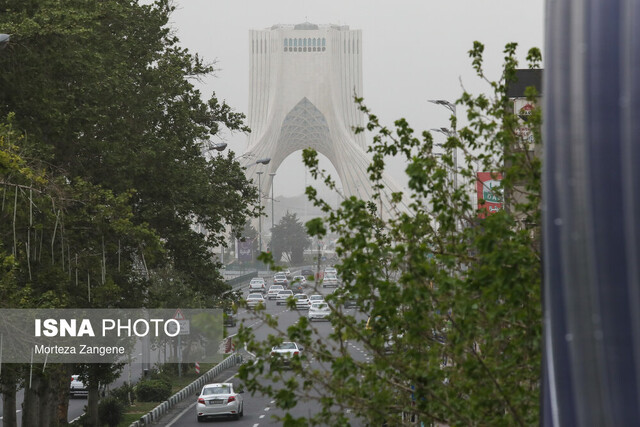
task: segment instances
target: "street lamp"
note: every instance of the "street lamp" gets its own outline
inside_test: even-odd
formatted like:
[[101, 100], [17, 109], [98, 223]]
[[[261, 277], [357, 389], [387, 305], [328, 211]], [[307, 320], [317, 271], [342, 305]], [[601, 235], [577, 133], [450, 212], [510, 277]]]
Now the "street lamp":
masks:
[[261, 188], [261, 175], [265, 172], [261, 171], [257, 171], [256, 174], [258, 175], [259, 193], [258, 197], [259, 201], [259, 252], [262, 252], [262, 223], [261, 202], [262, 197]]
[[[439, 105], [443, 106], [448, 109], [452, 112], [454, 118], [453, 125], [453, 129], [446, 128], [442, 127], [437, 129], [430, 129], [433, 131], [441, 133], [449, 137], [455, 137], [457, 134], [456, 128], [457, 120], [456, 109], [456, 105], [448, 101], [444, 100], [429, 100], [429, 102]], [[457, 183], [458, 165], [457, 147], [454, 147], [454, 190], [457, 190], [458, 187]]]
[[221, 142], [223, 143], [218, 143], [212, 144], [211, 148], [220, 152], [227, 148], [227, 143]]
[[273, 234], [274, 222], [274, 182], [275, 172], [273, 172], [268, 174], [271, 178], [271, 209], [271, 220], [272, 224], [271, 231]]

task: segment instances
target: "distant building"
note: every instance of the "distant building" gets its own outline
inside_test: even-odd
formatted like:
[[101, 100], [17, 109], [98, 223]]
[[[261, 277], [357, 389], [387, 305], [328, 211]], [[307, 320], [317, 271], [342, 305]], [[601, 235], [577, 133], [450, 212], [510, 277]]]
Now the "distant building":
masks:
[[[296, 25], [277, 25], [261, 30], [251, 30], [249, 40], [250, 67], [248, 124], [250, 129], [246, 164], [252, 159], [271, 157], [271, 163], [259, 169], [269, 173], [275, 173], [283, 161], [293, 153], [310, 147], [327, 157], [336, 170], [342, 187], [347, 196], [355, 195], [363, 199], [370, 199], [372, 194], [367, 171], [370, 159], [367, 153], [367, 144], [363, 134], [354, 134], [353, 128], [364, 126], [364, 117], [354, 102], [354, 95], [362, 96], [362, 35], [360, 30], [352, 30], [346, 25], [319, 25], [306, 22]], [[265, 179], [262, 183], [262, 193], [268, 195], [271, 182]], [[246, 174], [254, 180], [258, 167], [249, 167]], [[389, 179], [385, 178], [386, 186], [392, 186], [389, 191], [398, 191]], [[387, 198], [382, 204], [389, 210], [389, 203]]]
[[[542, 149], [541, 145], [535, 146], [534, 136], [531, 128], [528, 122], [528, 118], [541, 103], [543, 70], [541, 69], [518, 69], [516, 72], [516, 78], [513, 82], [509, 82], [507, 88], [507, 95], [510, 101], [510, 106], [513, 112], [518, 115], [519, 119], [518, 127], [515, 134], [519, 137], [518, 145], [509, 149], [518, 150], [526, 150], [531, 157], [542, 158]], [[514, 192], [505, 194], [505, 208], [509, 209], [515, 204], [525, 200], [525, 183], [515, 187]], [[533, 87], [537, 90], [538, 98], [536, 101], [532, 102], [527, 99], [525, 92], [528, 87]]]

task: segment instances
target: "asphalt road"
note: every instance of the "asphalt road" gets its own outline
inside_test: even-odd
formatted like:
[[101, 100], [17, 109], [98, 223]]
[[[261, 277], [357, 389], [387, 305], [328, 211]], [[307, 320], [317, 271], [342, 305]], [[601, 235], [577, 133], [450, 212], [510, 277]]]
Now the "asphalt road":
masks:
[[[259, 394], [253, 396], [249, 393], [243, 394], [244, 402], [244, 417], [237, 421], [226, 419], [211, 420], [204, 423], [197, 422], [195, 411], [196, 397], [169, 416], [160, 424], [169, 427], [198, 426], [207, 425], [225, 425], [230, 422], [233, 426], [244, 427], [278, 426], [282, 423], [278, 421], [273, 416], [284, 416], [285, 412], [275, 406], [275, 402], [272, 398]], [[278, 317], [279, 327], [283, 329], [297, 322], [300, 316], [306, 316], [306, 310], [292, 310], [285, 306], [277, 306], [275, 300], [267, 301], [266, 309], [267, 313]], [[257, 339], [262, 340], [275, 331], [261, 321], [250, 311], [242, 309], [238, 316], [239, 321], [252, 328]], [[320, 405], [314, 401], [300, 401], [290, 413], [296, 417], [313, 415], [320, 409]], [[314, 322], [313, 324], [317, 329], [317, 338], [327, 337], [333, 330], [330, 322]], [[368, 361], [370, 356], [355, 344], [349, 343], [349, 348], [355, 360]], [[309, 288], [306, 294], [320, 293], [325, 295], [333, 291], [333, 289], [320, 289], [318, 293]], [[239, 381], [229, 373], [229, 377], [218, 379], [222, 382], [229, 380], [238, 385]], [[311, 359], [311, 367], [319, 367], [318, 361]], [[355, 417], [350, 425], [355, 426], [361, 425]], [[234, 328], [228, 328], [229, 333], [234, 334]]]

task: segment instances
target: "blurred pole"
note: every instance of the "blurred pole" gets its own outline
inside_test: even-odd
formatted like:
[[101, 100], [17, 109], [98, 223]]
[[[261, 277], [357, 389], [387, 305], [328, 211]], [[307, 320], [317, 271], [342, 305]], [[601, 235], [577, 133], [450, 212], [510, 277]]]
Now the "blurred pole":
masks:
[[636, 0], [548, 0], [547, 5], [544, 89], [544, 140], [545, 148], [543, 184], [544, 268], [544, 342], [542, 420], [543, 426], [640, 426], [638, 380], [640, 353], [640, 280], [639, 269], [640, 171], [640, 45], [640, 8]]

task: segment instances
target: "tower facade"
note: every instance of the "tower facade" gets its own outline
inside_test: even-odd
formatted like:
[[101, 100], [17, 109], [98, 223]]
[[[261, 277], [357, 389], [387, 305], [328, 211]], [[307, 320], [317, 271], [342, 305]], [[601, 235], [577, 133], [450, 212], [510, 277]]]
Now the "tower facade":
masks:
[[[248, 153], [252, 159], [271, 157], [266, 173], [275, 172], [283, 161], [292, 153], [309, 147], [326, 156], [336, 169], [344, 191], [347, 196], [355, 195], [367, 200], [372, 195], [366, 172], [369, 162], [364, 134], [355, 134], [353, 128], [364, 124], [364, 116], [358, 109], [353, 99], [354, 95], [362, 96], [362, 39], [360, 30], [350, 30], [348, 26], [330, 25], [317, 25], [306, 22], [298, 25], [275, 25], [265, 30], [251, 30], [249, 39], [250, 65], [250, 82], [248, 123], [252, 131], [249, 135]], [[263, 179], [262, 192], [268, 195], [271, 182]], [[256, 167], [247, 168], [247, 176], [255, 180]]]

